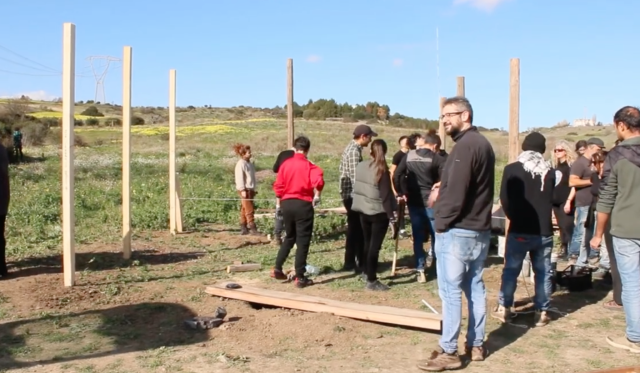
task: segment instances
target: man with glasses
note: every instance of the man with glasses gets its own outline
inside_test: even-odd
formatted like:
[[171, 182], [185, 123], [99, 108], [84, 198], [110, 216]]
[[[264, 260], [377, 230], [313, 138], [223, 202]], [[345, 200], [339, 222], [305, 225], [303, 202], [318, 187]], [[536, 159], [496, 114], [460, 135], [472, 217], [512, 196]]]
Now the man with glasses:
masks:
[[462, 291], [468, 300], [469, 320], [466, 336], [466, 352], [473, 361], [483, 361], [486, 355], [483, 343], [485, 336], [486, 312], [486, 294], [483, 279], [484, 264], [489, 248], [495, 177], [495, 154], [489, 141], [473, 125], [473, 108], [465, 97], [453, 97], [444, 101], [441, 119], [447, 133], [455, 143], [446, 161], [443, 171], [439, 195], [435, 203], [436, 261], [439, 293], [442, 303], [442, 335], [439, 342], [439, 349], [433, 352], [430, 359], [419, 363], [417, 368], [427, 371], [442, 371], [462, 368], [462, 362], [457, 350], [461, 323]]
[[568, 251], [570, 256], [570, 260], [579, 266], [587, 266], [591, 251], [589, 246], [589, 242], [593, 235], [594, 226], [586, 227], [585, 225], [588, 215], [590, 205], [592, 204], [593, 198], [590, 188], [592, 184], [591, 180], [591, 176], [593, 172], [591, 166], [591, 156], [605, 148], [604, 143], [601, 139], [593, 137], [588, 140], [584, 153], [571, 165], [571, 171], [569, 181], [569, 186], [576, 189], [575, 198], [574, 229]]

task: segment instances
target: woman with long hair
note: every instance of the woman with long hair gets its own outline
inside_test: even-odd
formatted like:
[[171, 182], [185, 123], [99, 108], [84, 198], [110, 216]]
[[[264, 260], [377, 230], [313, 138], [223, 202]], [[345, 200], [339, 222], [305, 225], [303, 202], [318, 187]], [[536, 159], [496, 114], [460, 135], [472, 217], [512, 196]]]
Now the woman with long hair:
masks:
[[360, 214], [360, 220], [363, 232], [365, 263], [364, 268], [367, 282], [365, 289], [375, 291], [384, 291], [390, 288], [386, 285], [381, 283], [377, 278], [378, 258], [390, 222], [395, 222], [394, 213], [396, 209], [396, 202], [391, 184], [391, 179], [386, 160], [387, 144], [382, 139], [375, 139], [370, 146], [371, 159], [360, 162], [356, 168], [356, 174], [353, 192], [353, 202], [352, 209]]
[[555, 170], [556, 182], [553, 199], [553, 210], [561, 235], [561, 250], [558, 256], [564, 258], [567, 254], [568, 246], [571, 240], [574, 228], [573, 203], [576, 191], [569, 186], [569, 181], [571, 166], [577, 157], [573, 150], [571, 145], [565, 140], [561, 140], [556, 143], [553, 151], [554, 153], [551, 160], [552, 165]]
[[251, 146], [238, 143], [233, 146], [233, 150], [239, 159], [235, 167], [235, 187], [241, 199], [240, 218], [241, 234], [245, 235], [249, 234], [258, 235], [259, 233], [255, 224], [254, 211], [255, 211], [253, 199], [257, 193], [256, 188], [255, 166], [250, 162], [252, 155]]
[[578, 156], [582, 156], [584, 153], [588, 145], [586, 140], [579, 140], [575, 145], [575, 152], [576, 152]]

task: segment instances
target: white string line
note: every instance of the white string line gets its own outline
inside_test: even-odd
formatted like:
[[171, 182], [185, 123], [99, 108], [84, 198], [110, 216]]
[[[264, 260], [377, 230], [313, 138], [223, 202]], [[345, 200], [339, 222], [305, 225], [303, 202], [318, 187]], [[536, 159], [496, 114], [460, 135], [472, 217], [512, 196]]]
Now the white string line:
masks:
[[[244, 200], [241, 198], [213, 198], [195, 197], [191, 198], [187, 197], [185, 198], [181, 197], [180, 200], [202, 200], [223, 201], [239, 201]], [[269, 201], [276, 202], [276, 198], [263, 198], [261, 199], [253, 198], [252, 201]], [[320, 199], [324, 202], [330, 201], [332, 202], [336, 202], [338, 201], [342, 202], [342, 199]]]

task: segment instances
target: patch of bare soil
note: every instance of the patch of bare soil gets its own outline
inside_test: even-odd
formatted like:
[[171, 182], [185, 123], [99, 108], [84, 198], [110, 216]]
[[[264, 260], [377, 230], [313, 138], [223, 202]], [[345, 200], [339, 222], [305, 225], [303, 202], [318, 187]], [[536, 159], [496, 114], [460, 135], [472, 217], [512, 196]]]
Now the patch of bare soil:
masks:
[[[78, 286], [63, 288], [58, 257], [33, 259], [15, 263], [12, 278], [0, 281], [1, 304], [0, 309], [0, 369], [15, 369], [22, 372], [213, 372], [261, 372], [267, 370], [287, 372], [392, 372], [417, 371], [415, 364], [437, 347], [438, 334], [301, 311], [252, 306], [245, 302], [208, 296], [204, 291], [207, 284], [231, 280], [271, 289], [315, 295], [332, 299], [426, 310], [419, 302], [424, 299], [441, 311], [435, 280], [419, 285], [407, 270], [391, 280], [382, 274], [383, 280], [393, 286], [388, 293], [363, 292], [363, 283], [352, 275], [336, 279], [328, 277], [313, 287], [301, 289], [268, 278], [268, 265], [258, 272], [227, 274], [223, 269], [234, 260], [271, 263], [277, 248], [266, 244], [266, 238], [242, 236], [213, 228], [206, 232], [173, 238], [162, 233], [155, 233], [136, 243], [132, 261], [122, 261], [118, 245], [89, 245], [78, 248]], [[487, 322], [487, 344], [491, 354], [485, 362], [469, 364], [466, 372], [586, 372], [605, 367], [630, 365], [637, 362], [636, 357], [608, 346], [604, 340], [607, 335], [623, 335], [625, 315], [601, 308], [608, 291], [600, 284], [596, 289], [578, 294], [556, 293], [553, 305], [565, 313], [544, 328], [533, 328], [532, 314], [519, 316], [514, 325], [501, 326], [491, 318]], [[190, 330], [183, 325], [184, 320], [197, 316], [211, 316], [218, 305], [228, 311], [227, 321], [218, 328], [206, 331]], [[487, 266], [485, 276], [490, 307], [494, 304], [499, 288], [501, 268], [500, 263]], [[338, 246], [324, 248], [321, 256], [338, 260], [343, 253]], [[521, 281], [517, 295], [526, 302], [534, 287]], [[410, 243], [403, 241], [401, 251], [408, 256]], [[464, 325], [459, 347], [464, 347]], [[385, 252], [381, 260], [387, 261], [391, 253]], [[463, 314], [466, 323], [466, 305], [464, 301]]]

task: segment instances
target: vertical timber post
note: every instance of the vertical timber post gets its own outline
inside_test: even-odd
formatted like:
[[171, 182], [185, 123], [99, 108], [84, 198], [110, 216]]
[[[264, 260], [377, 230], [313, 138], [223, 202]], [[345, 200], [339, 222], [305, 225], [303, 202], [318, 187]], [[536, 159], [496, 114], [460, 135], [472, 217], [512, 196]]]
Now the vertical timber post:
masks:
[[292, 148], [294, 139], [294, 111], [293, 104], [294, 100], [293, 95], [293, 61], [290, 57], [287, 61], [287, 140], [287, 144], [288, 148]]
[[74, 161], [75, 89], [75, 23], [63, 23], [63, 68], [62, 95], [63, 105], [62, 128], [62, 201], [63, 273], [64, 286], [69, 287], [75, 285], [75, 225], [74, 202], [75, 197], [74, 184]]
[[169, 140], [170, 144], [169, 149], [169, 168], [170, 190], [169, 196], [170, 202], [170, 234], [175, 235], [177, 230], [176, 213], [176, 142], [176, 69], [170, 70], [169, 89]]
[[442, 115], [442, 111], [446, 98], [444, 97], [440, 97], [439, 100], [439, 117], [438, 115], [439, 124], [438, 133], [442, 143], [441, 149], [445, 149], [446, 151], [446, 142], [447, 142], [445, 130], [443, 122], [441, 117]]
[[510, 92], [509, 115], [509, 163], [516, 161], [518, 155], [519, 141], [519, 126], [520, 92], [520, 61], [517, 57], [510, 60]]
[[122, 130], [123, 134], [122, 143], [122, 224], [122, 243], [123, 259], [131, 259], [131, 205], [130, 168], [131, 146], [131, 91], [132, 69], [132, 48], [126, 45], [123, 49], [123, 60], [122, 65], [123, 73], [122, 77], [123, 81], [122, 116]]
[[465, 97], [465, 78], [464, 76], [461, 76], [457, 77], [457, 91], [456, 95], [460, 97]]

